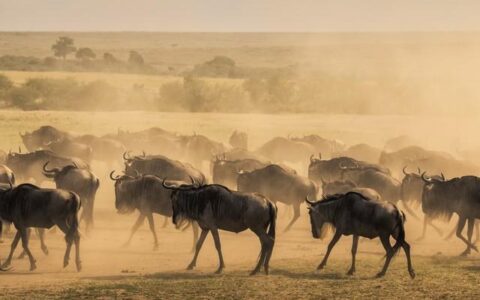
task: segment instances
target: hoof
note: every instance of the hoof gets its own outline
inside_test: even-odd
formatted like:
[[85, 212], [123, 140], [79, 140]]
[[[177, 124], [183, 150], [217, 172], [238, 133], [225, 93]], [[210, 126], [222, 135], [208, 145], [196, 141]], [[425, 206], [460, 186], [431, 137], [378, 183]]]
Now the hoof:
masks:
[[416, 275], [413, 269], [411, 270], [409, 270], [409, 272], [411, 279], [414, 279]]
[[32, 265], [31, 263], [30, 270], [30, 271], [34, 271], [37, 267], [35, 263], [33, 263]]
[[195, 265], [193, 264], [191, 264], [187, 266], [187, 270], [193, 270], [195, 267]]
[[269, 275], [269, 268], [267, 267], [264, 269], [265, 275]]
[[0, 267], [2, 269], [8, 269], [10, 267], [11, 263], [9, 260], [5, 261]]
[[255, 269], [253, 270], [248, 274], [251, 276], [256, 275], [259, 271], [259, 269]]
[[470, 251], [465, 251], [463, 252], [458, 256], [463, 257], [467, 257], [470, 253]]
[[80, 272], [82, 270], [82, 266], [81, 262], [77, 262], [76, 264], [77, 272]]
[[376, 278], [380, 278], [384, 277], [385, 273], [381, 272], [377, 274], [376, 277]]
[[349, 270], [347, 273], [347, 275], [351, 276], [354, 275], [355, 271], [356, 270]]
[[47, 247], [43, 247], [41, 248], [44, 254], [48, 256], [49, 255], [49, 251]]
[[218, 271], [215, 271], [215, 274], [221, 274], [223, 272], [223, 268], [219, 268], [219, 269], [216, 270]]
[[63, 266], [64, 268], [68, 266], [69, 265], [69, 261], [67, 260], [65, 260], [63, 264]]

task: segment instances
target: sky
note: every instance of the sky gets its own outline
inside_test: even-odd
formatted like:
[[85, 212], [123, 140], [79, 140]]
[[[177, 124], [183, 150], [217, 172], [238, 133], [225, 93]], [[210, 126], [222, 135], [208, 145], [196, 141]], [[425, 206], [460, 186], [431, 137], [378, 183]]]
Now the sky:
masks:
[[309, 32], [340, 31], [461, 31], [480, 30], [480, 0], [128, 0], [0, 0], [0, 31], [156, 31], [179, 32]]

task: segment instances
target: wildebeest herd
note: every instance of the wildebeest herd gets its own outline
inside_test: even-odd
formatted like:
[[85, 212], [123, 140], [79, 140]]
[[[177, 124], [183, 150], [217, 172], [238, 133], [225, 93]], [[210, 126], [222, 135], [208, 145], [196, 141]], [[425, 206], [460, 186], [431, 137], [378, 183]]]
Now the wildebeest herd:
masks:
[[[19, 133], [27, 153], [9, 151], [1, 155], [0, 178], [0, 215], [3, 232], [13, 223], [16, 230], [9, 255], [0, 268], [5, 271], [10, 267], [15, 248], [21, 239], [24, 254], [29, 258], [31, 271], [37, 266], [28, 244], [31, 228], [39, 235], [43, 252], [49, 254], [44, 240], [45, 230], [56, 225], [64, 233], [67, 245], [64, 258], [64, 266], [68, 265], [72, 245], [75, 245], [75, 261], [77, 270], [81, 270], [80, 247], [80, 222], [84, 220], [86, 234], [94, 230], [95, 198], [100, 185], [113, 186], [115, 195], [115, 208], [120, 215], [139, 211], [139, 216], [131, 230], [126, 246], [146, 219], [152, 232], [154, 249], [158, 249], [159, 245], [153, 214], [158, 214], [172, 220], [176, 227], [183, 230], [192, 228], [194, 256], [187, 269], [193, 269], [206, 236], [211, 232], [219, 258], [218, 274], [225, 268], [220, 240], [219, 229], [236, 233], [250, 229], [259, 237], [261, 248], [258, 261], [251, 274], [259, 272], [262, 266], [267, 274], [276, 239], [277, 203], [293, 208], [293, 217], [283, 231], [289, 231], [302, 214], [302, 203], [307, 205], [313, 238], [323, 238], [331, 227], [334, 232], [325, 256], [317, 269], [323, 269], [332, 250], [342, 235], [353, 235], [352, 264], [347, 274], [355, 273], [355, 258], [360, 237], [372, 239], [378, 237], [386, 252], [385, 263], [378, 276], [384, 275], [394, 254], [403, 247], [410, 276], [415, 277], [404, 225], [408, 216], [418, 219], [415, 208], [422, 206], [424, 224], [422, 238], [430, 225], [439, 235], [444, 234], [433, 222], [440, 218], [450, 219], [454, 213], [460, 218], [454, 233], [467, 245], [461, 255], [467, 255], [473, 250], [478, 251], [472, 238], [476, 219], [480, 217], [480, 178], [472, 176], [480, 171], [474, 164], [458, 159], [447, 153], [428, 150], [408, 143], [408, 138], [403, 137], [389, 140], [382, 150], [366, 144], [360, 144], [347, 147], [340, 141], [326, 139], [314, 134], [301, 137], [274, 137], [254, 151], [248, 149], [247, 133], [234, 131], [227, 145], [199, 134], [180, 135], [157, 127], [135, 132], [120, 131], [102, 136], [78, 135], [49, 126], [43, 126], [31, 132]], [[93, 164], [103, 164], [113, 182], [99, 182], [107, 174], [95, 174]], [[56, 189], [39, 187], [47, 181], [54, 182]], [[467, 238], [461, 233], [467, 223]], [[402, 206], [407, 214], [399, 209], [398, 205]], [[394, 246], [390, 242], [391, 236], [395, 241]]]

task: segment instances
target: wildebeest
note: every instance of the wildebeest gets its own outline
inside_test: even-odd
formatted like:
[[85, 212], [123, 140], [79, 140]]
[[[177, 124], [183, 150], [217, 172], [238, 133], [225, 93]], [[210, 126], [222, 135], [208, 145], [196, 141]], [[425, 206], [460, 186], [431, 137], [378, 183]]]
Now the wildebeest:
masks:
[[316, 184], [310, 180], [286, 170], [279, 166], [274, 164], [249, 172], [240, 173], [237, 179], [237, 186], [239, 191], [244, 192], [257, 192], [267, 197], [275, 203], [280, 202], [288, 205], [292, 205], [294, 209], [294, 214], [293, 218], [285, 230], [289, 230], [290, 228], [300, 216], [300, 206], [306, 197], [316, 197], [318, 192], [318, 188]]
[[219, 267], [215, 273], [221, 273], [225, 266], [223, 259], [218, 229], [237, 233], [249, 229], [259, 237], [261, 245], [259, 260], [251, 275], [256, 274], [263, 265], [266, 274], [268, 274], [269, 262], [273, 249], [275, 238], [276, 212], [276, 205], [260, 194], [234, 192], [221, 185], [191, 185], [167, 186], [164, 180], [163, 185], [173, 191], [171, 195], [173, 211], [173, 221], [176, 225], [183, 219], [197, 222], [202, 230], [201, 234], [196, 246], [194, 258], [187, 268], [192, 270], [196, 265], [197, 258], [207, 234], [211, 231], [219, 257]]
[[47, 169], [48, 161], [43, 166], [44, 175], [54, 180], [57, 189], [62, 189], [75, 192], [80, 198], [83, 210], [80, 220], [85, 219], [87, 233], [93, 226], [94, 221], [93, 218], [93, 211], [95, 198], [100, 182], [99, 180], [91, 171], [79, 168], [74, 164], [65, 166], [62, 168], [57, 168]]
[[92, 150], [92, 159], [97, 161], [106, 163], [109, 168], [120, 162], [120, 156], [124, 153], [126, 149], [122, 143], [116, 140], [111, 138], [99, 137], [92, 135], [83, 135], [75, 138], [74, 140], [79, 142], [90, 146]]
[[344, 150], [345, 146], [344, 143], [337, 140], [333, 140], [327, 139], [315, 134], [308, 135], [304, 135], [303, 137], [290, 137], [290, 140], [309, 144], [314, 147], [314, 153], [322, 152], [326, 157], [331, 157], [333, 154]]
[[[342, 235], [353, 235], [352, 254], [352, 264], [347, 274], [353, 275], [355, 271], [355, 260], [359, 237], [374, 238], [379, 237], [386, 252], [386, 258], [385, 263], [382, 269], [376, 276], [381, 277], [385, 275], [392, 258], [398, 251], [401, 246], [404, 249], [407, 259], [408, 272], [413, 279], [416, 276], [411, 263], [410, 252], [410, 246], [405, 240], [405, 230], [404, 228], [405, 216], [396, 206], [391, 203], [372, 201], [358, 193], [350, 192], [349, 193], [330, 196], [317, 202], [310, 202], [307, 197], [306, 201], [309, 205], [309, 212], [313, 238], [323, 238], [328, 223], [335, 228], [335, 233], [329, 244], [324, 258], [317, 268], [317, 270], [323, 269], [326, 265], [329, 256], [333, 248]], [[396, 240], [396, 244], [392, 247], [390, 243], [390, 235]]]
[[6, 163], [8, 167], [12, 169], [18, 179], [25, 181], [30, 179], [34, 179], [36, 184], [40, 185], [46, 179], [42, 172], [43, 165], [48, 161], [50, 162], [51, 166], [59, 168], [69, 165], [73, 165], [74, 164], [83, 169], [89, 169], [89, 165], [81, 159], [65, 157], [59, 155], [49, 150], [40, 150], [24, 154], [18, 153], [10, 153], [8, 154]]
[[76, 266], [78, 271], [81, 271], [80, 250], [80, 235], [78, 229], [78, 222], [77, 213], [80, 206], [80, 201], [78, 196], [73, 192], [57, 189], [45, 189], [29, 184], [22, 184], [18, 186], [4, 191], [0, 191], [0, 219], [13, 223], [17, 231], [11, 246], [11, 250], [7, 259], [4, 263], [2, 267], [9, 267], [15, 249], [20, 239], [22, 240], [22, 246], [30, 261], [30, 270], [36, 269], [36, 263], [34, 258], [28, 247], [28, 228], [50, 228], [56, 225], [64, 232], [67, 246], [64, 258], [64, 267], [68, 266], [72, 243], [75, 243], [76, 253]]
[[212, 177], [214, 183], [226, 186], [232, 189], [237, 189], [237, 178], [240, 171], [244, 171], [248, 172], [265, 167], [267, 164], [257, 160], [253, 159], [229, 160], [222, 159], [217, 157], [216, 159], [212, 161], [213, 165], [213, 170]]
[[[74, 157], [79, 158], [88, 163], [92, 160], [92, 148], [88, 145], [74, 140], [70, 138], [64, 138], [58, 140], [52, 141], [44, 144], [44, 149], [50, 150], [59, 155], [67, 157]], [[114, 155], [114, 153], [111, 154]]]
[[324, 198], [330, 195], [341, 194], [345, 194], [349, 192], [356, 192], [361, 194], [367, 198], [372, 200], [381, 201], [381, 197], [375, 189], [358, 187], [355, 183], [347, 180], [347, 181], [322, 182], [322, 193]]
[[[158, 249], [158, 240], [154, 224], [153, 213], [159, 214], [168, 217], [172, 217], [172, 203], [170, 197], [171, 191], [163, 187], [162, 181], [159, 177], [151, 175], [130, 176], [126, 175], [113, 177], [115, 171], [111, 171], [110, 177], [115, 183], [115, 207], [119, 213], [124, 214], [138, 210], [140, 214], [132, 229], [128, 240], [125, 244], [125, 246], [129, 245], [134, 234], [147, 218], [154, 240], [154, 250]], [[194, 244], [197, 239], [198, 233], [198, 228], [193, 223], [194, 240]]]
[[322, 156], [319, 152], [319, 157], [315, 159], [314, 155], [310, 155], [310, 163], [308, 169], [308, 177], [312, 180], [318, 184], [320, 184], [324, 181], [328, 182], [332, 181], [341, 180], [341, 176], [344, 168], [370, 168], [375, 169], [386, 174], [390, 174], [388, 169], [378, 165], [356, 160], [352, 158], [343, 156], [334, 158], [327, 160], [322, 160]]
[[303, 142], [295, 141], [282, 137], [276, 137], [266, 143], [256, 150], [256, 153], [269, 159], [275, 162], [305, 163], [306, 159], [313, 153], [315, 153], [315, 148], [311, 145], [307, 143]]
[[234, 148], [244, 149], [247, 150], [248, 148], [248, 137], [247, 133], [235, 130], [232, 134], [229, 139], [229, 144]]
[[225, 152], [225, 146], [221, 143], [213, 140], [203, 135], [194, 134], [187, 136], [187, 135], [179, 137], [178, 142], [180, 146], [184, 153], [184, 158], [192, 163], [196, 167], [202, 169], [202, 163], [206, 161], [210, 161], [212, 155], [216, 155]]
[[46, 145], [54, 141], [58, 141], [71, 136], [68, 132], [63, 131], [49, 125], [45, 125], [47, 126], [42, 126], [36, 130], [30, 132], [20, 133], [20, 136], [26, 148], [31, 152], [41, 149], [44, 149]]
[[15, 176], [12, 170], [5, 165], [0, 165], [0, 183], [7, 184], [15, 184]]
[[[421, 172], [419, 168], [417, 173], [409, 173], [406, 171], [406, 167], [403, 168], [404, 177], [402, 180], [400, 191], [402, 202], [410, 206], [411, 204], [418, 207], [422, 202], [422, 196], [424, 184], [425, 184], [421, 177]], [[426, 236], [427, 225], [430, 225], [439, 235], [443, 234], [442, 230], [433, 224], [431, 219], [428, 215], [424, 215], [424, 222], [422, 232], [420, 239], [422, 239]], [[432, 176], [433, 179], [445, 181], [445, 176], [444, 178], [443, 173], [440, 177], [439, 175]]]
[[124, 154], [125, 166], [125, 174], [131, 176], [136, 176], [137, 174], [150, 175], [155, 175], [161, 178], [168, 178], [171, 180], [175, 180], [188, 182], [191, 177], [198, 182], [205, 182], [206, 179], [204, 174], [189, 164], [180, 162], [161, 155], [148, 156], [143, 153], [143, 156], [128, 156], [128, 152]]
[[[478, 252], [477, 247], [471, 243], [476, 218], [480, 218], [480, 178], [473, 176], [465, 176], [444, 181], [436, 179], [427, 178], [424, 172], [421, 177], [425, 183], [422, 196], [422, 209], [425, 214], [430, 217], [444, 216], [449, 220], [454, 213], [458, 214], [459, 218], [456, 234], [458, 238], [464, 242], [467, 246], [466, 250], [460, 255], [465, 256], [471, 253], [471, 248]], [[468, 221], [467, 235], [467, 239], [463, 238], [462, 231]]]
[[360, 161], [363, 161], [374, 164], [378, 163], [381, 154], [381, 150], [377, 148], [367, 144], [362, 143], [351, 146], [345, 150], [340, 152], [334, 153], [332, 157], [340, 157], [342, 156], [346, 157], [350, 157]]

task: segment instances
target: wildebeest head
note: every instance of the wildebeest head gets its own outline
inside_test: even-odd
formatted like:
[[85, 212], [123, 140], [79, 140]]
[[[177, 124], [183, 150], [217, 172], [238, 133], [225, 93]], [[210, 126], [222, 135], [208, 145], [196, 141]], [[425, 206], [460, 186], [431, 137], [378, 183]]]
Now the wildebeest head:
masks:
[[115, 171], [110, 172], [110, 177], [115, 183], [115, 207], [119, 213], [124, 214], [133, 212], [136, 208], [134, 203], [135, 195], [140, 191], [137, 191], [135, 183], [140, 176], [132, 177], [134, 176], [125, 175], [119, 176], [121, 175], [114, 176]]
[[124, 152], [123, 156], [125, 167], [125, 174], [129, 176], [136, 176], [138, 172], [137, 171], [133, 165], [134, 161], [139, 160], [143, 160], [146, 158], [146, 154], [143, 150], [141, 157], [140, 155], [135, 156], [131, 156], [130, 153], [132, 151], [128, 151]]
[[312, 233], [312, 236], [317, 239], [323, 239], [331, 226], [329, 226], [329, 217], [322, 209], [322, 205], [324, 201], [330, 201], [328, 200], [318, 201], [314, 202], [310, 201], [306, 196], [306, 202], [308, 206], [309, 213]]
[[172, 209], [173, 212], [172, 219], [173, 224], [175, 224], [177, 228], [181, 227], [187, 220], [188, 218], [186, 214], [186, 201], [180, 197], [180, 191], [194, 191], [201, 187], [203, 183], [198, 183], [190, 176], [191, 184], [183, 183], [179, 185], [175, 185], [167, 184], [167, 180], [165, 177], [162, 182], [163, 187], [167, 189], [172, 191], [171, 195]]
[[67, 173], [68, 172], [72, 169], [78, 169], [78, 167], [75, 163], [74, 161], [72, 165], [67, 165], [61, 168], [57, 168], [47, 169], [47, 164], [48, 166], [49, 162], [48, 160], [43, 166], [43, 173], [47, 178], [51, 178], [55, 180], [57, 177]]

